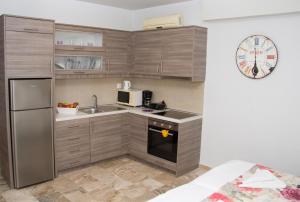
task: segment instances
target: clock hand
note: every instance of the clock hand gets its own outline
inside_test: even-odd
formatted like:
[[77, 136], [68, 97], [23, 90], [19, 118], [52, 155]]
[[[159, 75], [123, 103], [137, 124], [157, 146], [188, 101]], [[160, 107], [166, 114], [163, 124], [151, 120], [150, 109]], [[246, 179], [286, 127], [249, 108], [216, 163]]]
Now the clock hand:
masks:
[[259, 70], [258, 69], [256, 61], [256, 48], [254, 48], [255, 50], [255, 61], [254, 65], [252, 69], [252, 73], [254, 77], [255, 78], [258, 73]]

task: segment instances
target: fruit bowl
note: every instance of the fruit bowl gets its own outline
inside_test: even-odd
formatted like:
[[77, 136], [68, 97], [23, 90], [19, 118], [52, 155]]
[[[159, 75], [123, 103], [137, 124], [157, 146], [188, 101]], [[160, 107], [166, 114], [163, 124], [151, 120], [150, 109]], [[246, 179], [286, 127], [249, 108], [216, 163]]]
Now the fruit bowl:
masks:
[[80, 107], [72, 108], [67, 108], [61, 107], [57, 107], [57, 112], [61, 114], [67, 114], [74, 115], [78, 112], [78, 108]]
[[77, 103], [70, 104], [58, 103], [58, 107], [56, 108], [58, 113], [63, 114], [75, 115], [78, 111], [79, 107], [79, 104]]

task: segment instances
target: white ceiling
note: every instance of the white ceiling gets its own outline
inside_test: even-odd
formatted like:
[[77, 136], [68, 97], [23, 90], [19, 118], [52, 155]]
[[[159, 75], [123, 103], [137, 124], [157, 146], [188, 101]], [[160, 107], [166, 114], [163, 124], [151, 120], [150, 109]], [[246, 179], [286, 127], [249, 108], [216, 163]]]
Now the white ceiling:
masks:
[[132, 10], [134, 10], [146, 8], [163, 5], [181, 2], [190, 1], [192, 0], [81, 0], [79, 1], [84, 1], [94, 3], [105, 5], [122, 8]]

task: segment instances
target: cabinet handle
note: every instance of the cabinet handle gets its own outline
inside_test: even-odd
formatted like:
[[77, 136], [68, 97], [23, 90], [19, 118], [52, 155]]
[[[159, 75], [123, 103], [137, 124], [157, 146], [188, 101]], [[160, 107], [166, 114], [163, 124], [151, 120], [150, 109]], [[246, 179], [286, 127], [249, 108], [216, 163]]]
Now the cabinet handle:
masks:
[[73, 73], [78, 74], [85, 74], [85, 72], [81, 71], [73, 71]]
[[80, 50], [84, 49], [84, 47], [74, 47], [74, 49]]
[[68, 153], [72, 154], [77, 153], [81, 151], [80, 148], [79, 149], [73, 150]]
[[80, 140], [80, 137], [76, 137], [78, 138], [71, 138], [67, 140], [71, 141]]
[[161, 60], [160, 65], [161, 71], [163, 74], [163, 56], [161, 56]]
[[53, 69], [52, 65], [53, 63], [51, 58], [50, 61], [50, 72], [51, 74], [53, 72], [52, 67]]
[[24, 28], [24, 31], [32, 31], [37, 32], [40, 31], [36, 28]]
[[77, 125], [74, 125], [76, 126], [69, 126], [68, 128], [72, 129], [70, 128], [77, 128], [81, 126]]
[[111, 60], [107, 59], [107, 71], [110, 72], [110, 61]]

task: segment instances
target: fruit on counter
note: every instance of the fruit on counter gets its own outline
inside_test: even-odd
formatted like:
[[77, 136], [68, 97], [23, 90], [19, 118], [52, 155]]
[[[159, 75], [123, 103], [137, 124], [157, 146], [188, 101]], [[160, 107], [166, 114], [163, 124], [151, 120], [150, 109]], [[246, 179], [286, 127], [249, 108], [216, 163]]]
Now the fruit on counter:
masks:
[[75, 102], [71, 104], [65, 103], [58, 103], [58, 107], [65, 108], [75, 108], [80, 104], [77, 102]]

